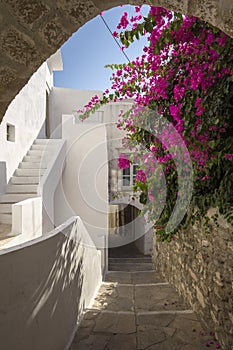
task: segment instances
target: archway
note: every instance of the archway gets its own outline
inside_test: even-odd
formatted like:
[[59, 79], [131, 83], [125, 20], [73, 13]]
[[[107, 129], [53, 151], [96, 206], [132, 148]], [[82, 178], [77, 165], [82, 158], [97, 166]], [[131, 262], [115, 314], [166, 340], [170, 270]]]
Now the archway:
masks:
[[148, 224], [144, 216], [140, 215], [140, 210], [142, 206], [139, 202], [135, 201], [128, 202], [123, 200], [115, 201], [110, 204], [109, 221], [108, 253], [110, 260], [110, 266], [111, 264], [111, 259], [120, 259], [141, 258], [145, 256], [151, 256], [153, 245], [153, 230], [152, 228], [153, 224]]
[[102, 11], [125, 3], [129, 3], [133, 5], [144, 3], [160, 6], [176, 11], [187, 14], [191, 14], [205, 20], [218, 27], [229, 35], [233, 37], [233, 3], [228, 0], [209, 0], [203, 4], [196, 0], [168, 1], [170, 0], [155, 0], [145, 1], [131, 0], [126, 2], [119, 0], [113, 0], [106, 2], [98, 0], [89, 1], [79, 0], [61, 0], [53, 2], [46, 0], [37, 1], [29, 0], [8, 0], [0, 3], [0, 48], [1, 52], [0, 61], [0, 120], [2, 120], [8, 105], [25, 84], [38, 67], [52, 54], [79, 28]]

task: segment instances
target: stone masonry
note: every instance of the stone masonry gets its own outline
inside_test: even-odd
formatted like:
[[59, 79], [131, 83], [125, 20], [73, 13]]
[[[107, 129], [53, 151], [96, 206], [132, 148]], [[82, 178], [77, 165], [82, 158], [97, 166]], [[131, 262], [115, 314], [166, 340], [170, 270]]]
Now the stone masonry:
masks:
[[[31, 0], [0, 0], [0, 59], [0, 122], [3, 117], [8, 105], [42, 63], [60, 48], [61, 45], [79, 28], [102, 11], [125, 3], [121, 0], [100, 1], [102, 0], [41, 0], [37, 1]], [[206, 0], [205, 2], [198, 0], [131, 0], [126, 2], [134, 5], [144, 3], [165, 7], [182, 13], [195, 15], [209, 22], [218, 27], [231, 36], [233, 36], [233, 2], [230, 0]]]
[[174, 286], [206, 324], [211, 326], [221, 344], [223, 349], [228, 350], [233, 350], [233, 234], [232, 227], [221, 218], [218, 228], [212, 220], [210, 233], [207, 233], [203, 223], [200, 223], [186, 230], [179, 233], [171, 243], [162, 243], [155, 239], [153, 260], [155, 268]]

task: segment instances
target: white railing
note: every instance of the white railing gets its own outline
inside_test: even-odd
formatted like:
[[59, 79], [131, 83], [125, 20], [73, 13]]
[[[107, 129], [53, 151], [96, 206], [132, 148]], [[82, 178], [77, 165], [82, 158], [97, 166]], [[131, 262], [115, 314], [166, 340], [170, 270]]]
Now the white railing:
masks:
[[[54, 226], [54, 197], [55, 191], [59, 182], [61, 178], [63, 169], [65, 164], [66, 150], [66, 140], [56, 140], [56, 151], [40, 181], [39, 190], [39, 194], [41, 195], [43, 203], [43, 233], [51, 230]], [[50, 141], [53, 142], [53, 140]]]

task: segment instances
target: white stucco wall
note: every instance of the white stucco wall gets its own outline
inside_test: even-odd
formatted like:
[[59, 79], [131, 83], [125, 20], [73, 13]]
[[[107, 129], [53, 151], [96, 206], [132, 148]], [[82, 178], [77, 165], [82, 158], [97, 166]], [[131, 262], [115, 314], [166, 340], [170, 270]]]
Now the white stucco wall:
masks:
[[145, 255], [152, 255], [153, 249], [153, 241], [154, 231], [152, 227], [148, 232], [144, 233], [146, 234], [142, 236], [142, 237], [135, 241], [135, 244], [139, 250], [141, 252]]
[[49, 99], [49, 112], [50, 116], [49, 120], [51, 136], [49, 137], [56, 138], [61, 138], [62, 130], [62, 115], [67, 114], [72, 114], [79, 109], [83, 108], [85, 104], [87, 104], [94, 95], [102, 96], [102, 91], [96, 90], [78, 90], [63, 88], [53, 87], [50, 94]]
[[[0, 126], [0, 161], [5, 161], [7, 164], [7, 181], [11, 176], [37, 136], [45, 120], [46, 104], [46, 84], [47, 66], [45, 62], [33, 76], [12, 102], [8, 108]], [[6, 124], [9, 123], [15, 126], [15, 142], [7, 141], [6, 138]]]
[[108, 221], [108, 167], [107, 144], [107, 138], [105, 125], [101, 124], [76, 124], [73, 116], [64, 116], [63, 131], [62, 137], [67, 140], [67, 150], [63, 174], [55, 194], [55, 224], [58, 225], [63, 222], [71, 216], [76, 215], [80, 216], [90, 236], [91, 236], [97, 247], [103, 248], [106, 244]]

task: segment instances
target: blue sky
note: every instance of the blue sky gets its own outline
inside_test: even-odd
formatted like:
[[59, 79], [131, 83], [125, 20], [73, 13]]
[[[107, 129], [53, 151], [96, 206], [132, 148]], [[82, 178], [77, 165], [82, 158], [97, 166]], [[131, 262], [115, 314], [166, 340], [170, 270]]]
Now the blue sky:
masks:
[[[116, 63], [125, 63], [126, 59], [109, 32], [105, 26], [100, 16], [98, 16], [90, 21], [76, 32], [72, 36], [61, 48], [61, 52], [63, 61], [63, 71], [54, 73], [54, 86], [61, 87], [79, 89], [91, 89], [104, 90], [111, 87], [109, 78], [111, 74], [111, 70], [103, 67], [107, 64]], [[113, 33], [124, 11], [128, 11], [130, 15], [134, 14], [134, 7], [126, 4], [125, 6], [112, 9], [104, 12], [104, 17]], [[147, 41], [145, 37], [138, 42], [136, 42], [125, 51], [130, 60], [142, 54], [142, 48]], [[144, 4], [142, 13], [145, 15], [149, 7]]]

